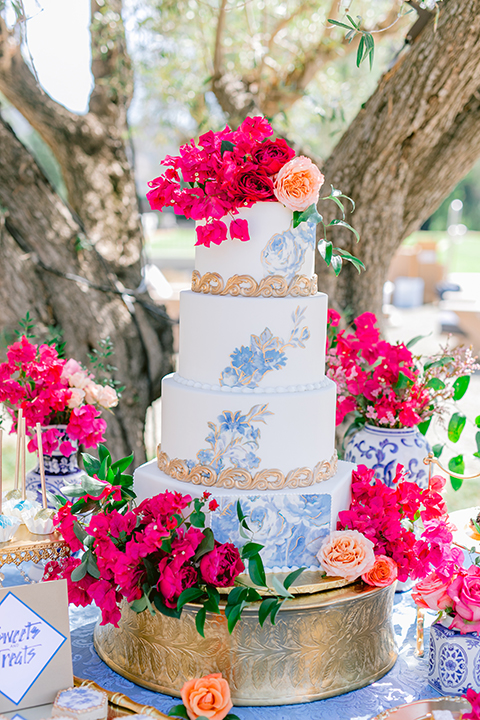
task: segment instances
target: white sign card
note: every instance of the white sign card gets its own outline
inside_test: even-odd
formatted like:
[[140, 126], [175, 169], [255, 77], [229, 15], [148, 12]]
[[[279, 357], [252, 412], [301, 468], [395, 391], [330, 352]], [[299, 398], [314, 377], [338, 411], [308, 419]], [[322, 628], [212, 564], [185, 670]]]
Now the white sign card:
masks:
[[73, 675], [68, 613], [67, 585], [65, 580], [54, 581], [0, 589], [0, 713], [53, 702], [58, 691], [73, 685]]

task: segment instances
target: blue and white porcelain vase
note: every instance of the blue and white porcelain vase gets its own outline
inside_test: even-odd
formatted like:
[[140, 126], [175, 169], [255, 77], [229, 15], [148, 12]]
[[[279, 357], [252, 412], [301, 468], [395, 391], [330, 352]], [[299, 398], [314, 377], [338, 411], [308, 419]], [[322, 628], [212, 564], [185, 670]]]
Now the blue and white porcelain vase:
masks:
[[408, 479], [415, 482], [422, 488], [426, 488], [428, 484], [428, 470], [423, 461], [430, 451], [430, 446], [417, 427], [396, 429], [366, 425], [351, 436], [346, 445], [345, 460], [358, 465], [362, 464], [375, 470], [375, 475], [387, 485], [391, 487], [396, 473], [397, 464], [401, 464], [409, 474]]
[[[57, 425], [54, 427], [64, 435], [59, 440], [60, 445], [64, 440], [68, 440], [75, 448], [75, 452], [67, 456], [62, 454], [59, 450], [55, 451], [50, 455], [44, 455], [44, 461], [46, 485], [47, 492], [57, 495], [63, 495], [61, 488], [66, 485], [79, 485], [84, 472], [79, 468], [77, 455], [78, 441], [70, 439], [66, 434], [66, 425]], [[40, 473], [38, 461], [37, 466], [26, 475], [26, 489], [36, 493], [38, 502], [42, 503], [42, 497]], [[49, 429], [50, 426], [42, 428], [42, 431]], [[49, 502], [48, 507], [52, 507]]]
[[467, 633], [462, 635], [457, 629], [450, 629], [440, 622], [432, 625], [430, 629], [430, 641], [428, 683], [440, 693], [446, 695], [464, 695], [469, 687], [476, 691], [480, 691], [480, 638], [476, 632]]

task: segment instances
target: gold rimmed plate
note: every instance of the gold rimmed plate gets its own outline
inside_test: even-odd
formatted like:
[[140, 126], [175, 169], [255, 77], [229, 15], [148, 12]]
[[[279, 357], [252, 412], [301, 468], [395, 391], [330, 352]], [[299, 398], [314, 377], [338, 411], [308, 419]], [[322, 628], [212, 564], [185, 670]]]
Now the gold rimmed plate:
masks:
[[371, 719], [374, 720], [434, 720], [434, 711], [450, 711], [455, 720], [459, 720], [462, 713], [471, 711], [470, 703], [464, 697], [458, 697], [446, 696], [442, 697], [422, 700], [392, 708], [384, 711]]
[[457, 528], [453, 533], [453, 540], [456, 544], [468, 549], [474, 548], [476, 552], [480, 552], [480, 535], [469, 525], [472, 518], [476, 518], [480, 510], [479, 506], [473, 507], [460, 510], [454, 512], [449, 515], [449, 519]]

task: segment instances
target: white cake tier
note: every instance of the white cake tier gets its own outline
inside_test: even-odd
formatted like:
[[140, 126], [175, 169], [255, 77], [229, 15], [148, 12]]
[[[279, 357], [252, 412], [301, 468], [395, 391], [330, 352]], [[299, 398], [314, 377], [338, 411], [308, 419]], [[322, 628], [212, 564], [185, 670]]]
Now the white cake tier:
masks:
[[290, 296], [273, 300], [269, 298], [238, 298], [230, 296], [219, 297], [184, 291], [180, 293], [180, 336], [179, 375], [186, 379], [220, 387], [255, 388], [316, 384], [324, 378], [325, 348], [325, 332], [328, 298], [322, 293], [308, 297], [294, 298]]
[[[267, 570], [271, 572], [284, 572], [302, 567], [318, 571], [319, 565], [316, 555], [323, 539], [336, 527], [338, 513], [349, 508], [351, 496], [351, 475], [354, 465], [339, 461], [337, 473], [330, 479], [308, 489], [300, 488], [281, 491], [258, 492], [212, 488], [207, 489], [221, 506], [215, 512], [207, 513], [208, 522], [218, 542], [232, 542], [240, 547], [247, 541], [239, 535], [235, 503], [239, 500], [249, 526], [254, 534], [252, 539], [264, 545], [261, 555]], [[193, 498], [200, 497], [206, 489], [202, 486], [176, 480], [159, 470], [154, 460], [136, 469], [134, 477], [134, 487], [139, 502], [167, 490], [188, 494]]]
[[292, 226], [293, 213], [278, 202], [260, 202], [251, 207], [240, 210], [239, 215], [223, 217], [223, 221], [229, 226], [232, 219], [247, 219], [249, 228], [250, 240], [245, 242], [229, 238], [219, 245], [199, 246], [195, 248], [195, 268], [202, 277], [208, 273], [216, 273], [225, 281], [234, 276], [248, 275], [257, 282], [269, 276], [281, 276], [289, 282], [296, 276], [305, 276], [310, 278], [314, 275], [315, 225], [308, 223], [302, 223], [294, 230]]
[[334, 451], [335, 429], [335, 383], [325, 377], [319, 388], [299, 392], [296, 388], [278, 388], [273, 392], [258, 392], [250, 388], [240, 388], [212, 390], [209, 386], [192, 387], [177, 381], [174, 375], [167, 375], [162, 383], [162, 450], [170, 460], [182, 460], [192, 467], [197, 464], [212, 466], [217, 473], [225, 468], [239, 467], [254, 473], [264, 469], [277, 469], [285, 475], [298, 468], [309, 468], [313, 470], [318, 463], [331, 460]]

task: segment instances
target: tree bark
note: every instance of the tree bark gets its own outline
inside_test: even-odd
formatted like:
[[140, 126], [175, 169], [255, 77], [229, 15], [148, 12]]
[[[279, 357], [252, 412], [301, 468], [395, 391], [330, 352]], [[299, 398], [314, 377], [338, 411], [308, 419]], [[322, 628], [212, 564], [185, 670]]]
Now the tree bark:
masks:
[[[0, 293], [4, 310], [1, 325], [13, 327], [29, 308], [41, 321], [62, 328], [68, 354], [83, 362], [102, 337], [110, 335], [115, 347], [114, 363], [118, 368], [117, 379], [125, 388], [121, 402], [108, 422], [108, 443], [115, 456], [135, 451], [137, 464], [145, 460], [143, 433], [146, 409], [160, 393], [160, 378], [171, 369], [172, 336], [170, 323], [145, 295], [136, 290], [141, 284], [141, 255], [143, 240], [134, 179], [127, 152], [128, 131], [126, 113], [132, 92], [132, 78], [121, 17], [121, 0], [108, 0], [101, 5], [92, 0], [92, 70], [96, 81], [86, 116], [77, 116], [55, 102], [39, 88], [17, 45], [13, 44], [8, 29], [0, 18], [0, 91], [24, 116], [50, 147], [59, 162], [68, 192], [69, 209], [62, 204], [28, 153], [4, 124], [0, 125], [0, 202], [3, 219], [0, 252], [3, 256]], [[84, 278], [87, 282], [67, 280], [65, 274]], [[80, 250], [78, 240], [86, 236], [87, 240]]]
[[412, 46], [400, 56], [393, 68], [382, 77], [377, 89], [348, 128], [323, 169], [327, 187], [331, 183], [355, 200], [358, 208], [349, 219], [362, 236], [358, 246], [342, 231], [335, 236], [334, 243], [348, 249], [363, 260], [368, 270], [360, 275], [347, 263], [338, 279], [329, 271], [319, 257], [317, 264], [320, 290], [326, 290], [339, 308], [347, 308], [356, 315], [367, 310], [380, 313], [383, 283], [394, 252], [405, 237], [420, 227], [471, 168], [480, 156], [480, 0], [444, 0], [440, 5], [440, 14], [436, 29], [432, 19]]

